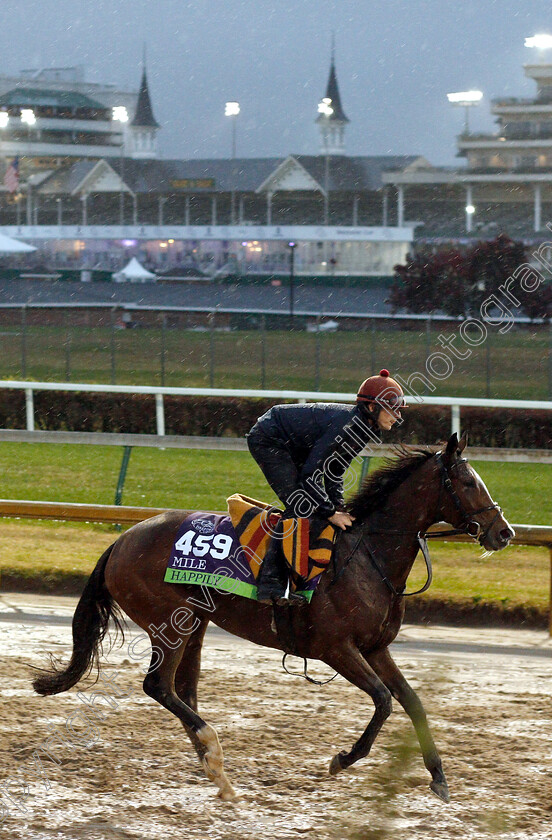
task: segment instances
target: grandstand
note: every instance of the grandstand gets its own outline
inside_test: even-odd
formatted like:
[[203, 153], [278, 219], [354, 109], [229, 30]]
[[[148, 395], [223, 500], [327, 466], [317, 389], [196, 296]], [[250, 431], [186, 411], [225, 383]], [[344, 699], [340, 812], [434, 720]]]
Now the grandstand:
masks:
[[546, 237], [546, 221], [552, 217], [552, 65], [529, 65], [524, 70], [538, 85], [535, 99], [496, 99], [492, 106], [499, 125], [494, 134], [472, 134], [466, 129], [458, 139], [458, 154], [466, 158], [465, 167], [435, 167], [421, 155], [350, 156], [344, 147], [348, 120], [341, 101], [333, 55], [324, 104], [316, 120], [320, 135], [319, 154], [263, 158], [164, 160], [157, 156], [158, 131], [144, 66], [139, 91], [118, 91], [114, 85], [88, 84], [81, 69], [65, 68], [27, 72], [18, 77], [0, 76], [0, 109], [5, 123], [0, 136], [0, 159], [8, 169], [15, 156], [20, 160], [18, 188], [0, 187], [0, 226], [10, 235], [29, 239], [40, 251], [29, 263], [47, 273], [64, 269], [115, 271], [135, 255], [155, 271], [191, 265], [213, 278], [288, 274], [290, 261], [284, 229], [298, 242], [294, 270], [305, 278], [387, 278], [414, 243], [461, 241], [504, 233], [530, 242]]
[[409, 224], [408, 220], [416, 220], [415, 239], [478, 237], [503, 233], [530, 241], [546, 237], [546, 222], [551, 219], [552, 201], [552, 64], [542, 63], [525, 66], [525, 75], [537, 83], [536, 96], [532, 99], [511, 97], [494, 99], [491, 109], [498, 125], [495, 133], [471, 133], [467, 127], [458, 138], [458, 156], [466, 158], [466, 166], [457, 169], [431, 166], [406, 167], [382, 174], [382, 182], [388, 186], [395, 200], [397, 224]]

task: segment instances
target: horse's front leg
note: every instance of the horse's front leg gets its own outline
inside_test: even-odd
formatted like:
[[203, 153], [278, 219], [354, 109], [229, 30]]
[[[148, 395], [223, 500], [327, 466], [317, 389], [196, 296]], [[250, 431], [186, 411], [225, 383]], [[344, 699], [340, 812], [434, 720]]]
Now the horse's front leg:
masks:
[[349, 752], [341, 752], [332, 759], [329, 770], [330, 774], [334, 775], [351, 765], [368, 754], [383, 724], [392, 711], [392, 700], [390, 692], [367, 662], [358, 649], [352, 644], [345, 648], [335, 652], [324, 661], [346, 679], [369, 695], [375, 704], [375, 712], [368, 726]]
[[416, 693], [405, 679], [388, 650], [384, 649], [376, 653], [367, 654], [366, 659], [387, 687], [393, 696], [402, 706], [412, 721], [421, 747], [424, 763], [433, 778], [430, 787], [439, 798], [448, 803], [450, 799], [449, 792], [440, 757], [430, 732], [424, 707]]

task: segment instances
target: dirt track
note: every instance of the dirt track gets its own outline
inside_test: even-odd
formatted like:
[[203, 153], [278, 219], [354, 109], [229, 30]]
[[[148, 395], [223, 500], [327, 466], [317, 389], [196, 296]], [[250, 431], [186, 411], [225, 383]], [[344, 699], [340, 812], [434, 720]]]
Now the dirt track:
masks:
[[[429, 791], [427, 775], [409, 722], [400, 708], [394, 709], [369, 758], [333, 779], [326, 771], [334, 753], [351, 745], [372, 714], [370, 701], [340, 678], [322, 689], [281, 673], [279, 654], [218, 635], [207, 636], [200, 690], [200, 711], [217, 730], [225, 752], [227, 772], [242, 795], [236, 804], [219, 802], [212, 784], [207, 781], [178, 722], [141, 692], [143, 664], [130, 660], [127, 645], [104, 658], [103, 674], [119, 673], [116, 683], [127, 692], [97, 725], [96, 742], [88, 748], [54, 743], [52, 752], [61, 763], [43, 762], [50, 787], [30, 778], [31, 796], [23, 802], [26, 812], [13, 807], [3, 822], [3, 837], [25, 840], [167, 840], [237, 840], [307, 836], [318, 839], [377, 840], [400, 837], [409, 840], [471, 839], [493, 837], [539, 840], [552, 837], [552, 662], [548, 656], [532, 656], [411, 650], [408, 638], [532, 645], [534, 653], [550, 651], [545, 634], [408, 628], [393, 654], [425, 703], [451, 788], [452, 804], [444, 805]], [[0, 728], [2, 775], [13, 794], [20, 795], [23, 776], [29, 781], [32, 753], [48, 736], [48, 724], [61, 732], [69, 715], [83, 707], [75, 692], [40, 699], [30, 691], [28, 663], [43, 664], [48, 651], [64, 657], [69, 652], [70, 627], [31, 623], [23, 616], [20, 623], [1, 623], [3, 711]]]

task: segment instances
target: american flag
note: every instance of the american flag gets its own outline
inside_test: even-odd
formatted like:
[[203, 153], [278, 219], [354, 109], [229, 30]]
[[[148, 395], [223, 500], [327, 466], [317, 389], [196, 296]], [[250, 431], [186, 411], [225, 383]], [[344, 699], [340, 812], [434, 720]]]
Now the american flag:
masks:
[[16, 192], [19, 187], [19, 161], [16, 156], [6, 169], [4, 180], [4, 184], [8, 191], [12, 193]]

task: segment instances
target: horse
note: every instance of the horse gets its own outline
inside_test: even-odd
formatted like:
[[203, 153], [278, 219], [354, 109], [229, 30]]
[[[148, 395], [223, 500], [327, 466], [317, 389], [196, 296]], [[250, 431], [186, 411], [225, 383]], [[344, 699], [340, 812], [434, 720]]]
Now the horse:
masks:
[[[369, 476], [347, 506], [355, 520], [351, 528], [338, 534], [332, 567], [323, 574], [309, 606], [293, 607], [293, 624], [298, 656], [325, 663], [370, 697], [375, 707], [371, 720], [352, 748], [334, 755], [328, 771], [334, 775], [367, 756], [396, 699], [411, 719], [420, 744], [424, 763], [431, 776], [430, 788], [443, 802], [449, 802], [449, 788], [421, 701], [402, 674], [388, 650], [397, 635], [405, 613], [405, 585], [420, 546], [419, 538], [435, 522], [445, 521], [458, 531], [468, 533], [488, 551], [504, 549], [515, 535], [480, 477], [462, 454], [468, 438], [453, 434], [442, 452], [432, 447], [398, 448], [397, 457]], [[99, 649], [112, 618], [120, 629], [121, 610], [150, 635], [153, 649], [151, 662], [143, 683], [143, 691], [180, 720], [197, 753], [208, 778], [218, 786], [218, 796], [227, 801], [237, 796], [224, 768], [222, 749], [216, 731], [198, 714], [197, 691], [203, 638], [210, 620], [224, 630], [264, 647], [286, 650], [273, 624], [273, 607], [226, 592], [196, 586], [163, 582], [167, 561], [185, 513], [173, 509], [133, 526], [102, 554], [84, 589], [72, 621], [73, 647], [70, 663], [42, 672], [32, 683], [37, 694], [50, 695], [70, 689], [98, 663]]]

